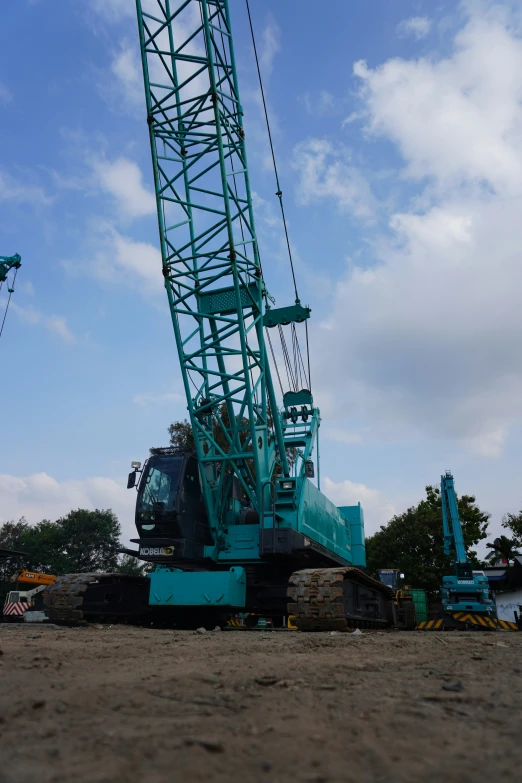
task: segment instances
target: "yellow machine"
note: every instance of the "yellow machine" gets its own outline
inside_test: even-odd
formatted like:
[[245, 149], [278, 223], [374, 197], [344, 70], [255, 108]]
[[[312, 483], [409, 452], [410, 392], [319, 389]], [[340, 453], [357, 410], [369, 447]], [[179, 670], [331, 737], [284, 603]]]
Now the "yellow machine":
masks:
[[35, 585], [47, 585], [54, 584], [57, 578], [56, 575], [48, 574], [43, 574], [35, 572], [32, 572], [22, 569], [13, 574], [10, 579], [11, 582], [27, 583], [31, 583]]
[[[9, 592], [6, 597], [1, 618], [4, 622], [22, 621], [27, 620], [26, 613], [29, 610], [38, 610], [44, 606], [40, 606], [46, 586], [53, 585], [57, 578], [55, 575], [32, 572], [22, 569], [17, 571], [10, 577], [10, 581], [17, 583], [17, 587], [21, 584], [32, 585], [31, 589], [23, 590], [17, 589]], [[42, 617], [39, 619], [45, 619], [42, 612]], [[33, 618], [37, 615], [31, 614]]]
[[397, 569], [383, 569], [378, 571], [378, 580], [392, 588], [394, 592], [394, 618], [396, 627], [401, 630], [414, 630], [417, 625], [417, 617], [415, 604], [413, 598], [412, 587], [408, 585], [400, 585], [401, 581], [405, 576]]

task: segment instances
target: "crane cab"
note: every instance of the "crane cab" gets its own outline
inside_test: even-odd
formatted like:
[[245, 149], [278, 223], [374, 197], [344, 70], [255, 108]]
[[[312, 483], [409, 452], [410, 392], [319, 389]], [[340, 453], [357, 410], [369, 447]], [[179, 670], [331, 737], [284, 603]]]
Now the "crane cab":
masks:
[[157, 562], [172, 562], [189, 558], [202, 559], [204, 546], [213, 543], [203, 500], [197, 459], [193, 452], [181, 452], [166, 448], [155, 449], [145, 464], [139, 481], [136, 505], [135, 524], [140, 538], [132, 540], [139, 545], [140, 558]]

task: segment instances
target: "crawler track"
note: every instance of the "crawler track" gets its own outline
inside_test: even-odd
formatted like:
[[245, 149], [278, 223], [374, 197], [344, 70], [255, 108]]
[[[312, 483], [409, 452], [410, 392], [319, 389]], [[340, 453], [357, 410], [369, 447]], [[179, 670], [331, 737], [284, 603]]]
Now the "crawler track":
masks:
[[148, 610], [148, 579], [120, 574], [83, 573], [85, 574], [69, 574], [58, 578], [49, 590], [44, 600], [45, 611], [51, 622], [63, 625], [78, 625], [91, 621], [99, 621], [134, 622], [145, 616]]
[[322, 568], [301, 570], [291, 574], [287, 595], [289, 600], [288, 610], [295, 618], [295, 623], [300, 631], [347, 631], [354, 628], [385, 628], [393, 623], [392, 605], [394, 591], [356, 568], [345, 567], [343, 568]]

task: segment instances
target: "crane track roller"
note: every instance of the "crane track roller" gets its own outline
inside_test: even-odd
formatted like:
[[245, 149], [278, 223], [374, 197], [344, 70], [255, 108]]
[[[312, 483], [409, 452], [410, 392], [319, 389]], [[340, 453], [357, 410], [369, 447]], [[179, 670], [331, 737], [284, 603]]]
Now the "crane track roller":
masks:
[[295, 572], [291, 575], [287, 592], [289, 613], [295, 616], [295, 623], [300, 631], [348, 631], [354, 628], [386, 628], [392, 623], [393, 613], [393, 590], [354, 567], [326, 568], [306, 569]]
[[150, 583], [147, 577], [139, 577], [115, 573], [83, 573], [60, 576], [50, 588], [44, 600], [45, 612], [51, 622], [60, 625], [81, 625], [91, 621], [97, 622], [109, 621], [120, 622], [137, 621], [148, 612], [148, 594]]

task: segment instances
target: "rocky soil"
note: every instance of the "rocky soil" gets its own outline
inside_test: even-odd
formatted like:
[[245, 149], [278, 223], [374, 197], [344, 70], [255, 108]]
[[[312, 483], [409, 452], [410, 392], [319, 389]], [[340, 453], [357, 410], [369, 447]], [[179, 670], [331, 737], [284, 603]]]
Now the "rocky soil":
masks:
[[227, 631], [203, 633], [107, 626], [67, 629], [29, 625], [0, 625], [0, 783], [52, 783], [175, 782], [302, 783], [478, 783], [491, 780], [520, 781], [522, 773], [522, 634], [410, 633], [315, 634]]

